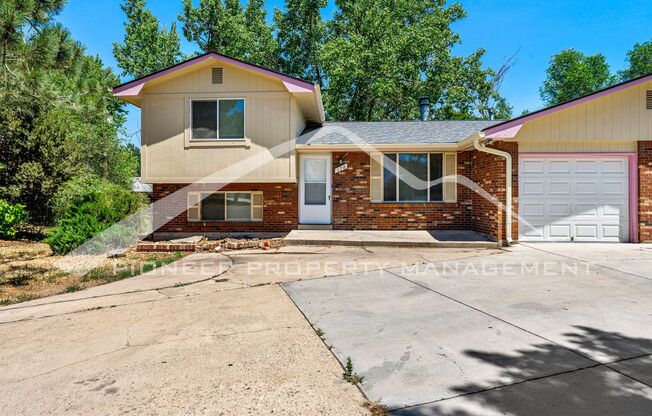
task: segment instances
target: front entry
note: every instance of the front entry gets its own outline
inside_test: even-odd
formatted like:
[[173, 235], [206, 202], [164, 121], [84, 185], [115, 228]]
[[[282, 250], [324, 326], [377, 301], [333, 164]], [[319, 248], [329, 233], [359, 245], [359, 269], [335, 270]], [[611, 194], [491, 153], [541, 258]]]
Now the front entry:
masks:
[[331, 155], [300, 155], [299, 218], [299, 224], [331, 224]]

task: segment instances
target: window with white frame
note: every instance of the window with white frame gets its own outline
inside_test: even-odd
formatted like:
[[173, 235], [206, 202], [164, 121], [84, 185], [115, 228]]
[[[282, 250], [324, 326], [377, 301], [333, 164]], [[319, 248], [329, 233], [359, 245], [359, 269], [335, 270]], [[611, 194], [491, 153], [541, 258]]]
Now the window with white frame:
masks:
[[219, 139], [245, 139], [245, 106], [244, 99], [219, 99], [215, 100], [191, 100], [191, 138], [196, 140]]
[[442, 182], [443, 172], [443, 153], [389, 153], [383, 155], [383, 202], [443, 202], [443, 186]]
[[262, 192], [188, 192], [188, 221], [261, 221], [263, 216], [263, 196]]

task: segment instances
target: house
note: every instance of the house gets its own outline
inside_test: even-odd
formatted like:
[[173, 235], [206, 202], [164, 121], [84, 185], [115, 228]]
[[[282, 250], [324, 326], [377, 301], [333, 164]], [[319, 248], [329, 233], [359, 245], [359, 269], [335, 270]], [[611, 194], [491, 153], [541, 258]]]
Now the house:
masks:
[[114, 88], [114, 95], [141, 108], [142, 124], [142, 181], [153, 184], [156, 237], [190, 233], [210, 235], [233, 232], [284, 232], [299, 228], [320, 226], [335, 229], [467, 229], [479, 231], [498, 241], [652, 241], [652, 74], [568, 102], [506, 121], [326, 122], [319, 86], [216, 53], [209, 53]]

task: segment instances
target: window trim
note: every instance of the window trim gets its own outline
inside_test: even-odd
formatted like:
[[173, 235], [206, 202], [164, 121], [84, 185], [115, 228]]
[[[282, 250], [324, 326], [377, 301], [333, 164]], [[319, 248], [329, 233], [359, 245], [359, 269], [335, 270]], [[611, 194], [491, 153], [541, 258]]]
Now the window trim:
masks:
[[[191, 98], [189, 101], [189, 141], [196, 143], [227, 143], [232, 142], [239, 143], [247, 141], [246, 126], [246, 101], [245, 97], [223, 97], [219, 98]], [[243, 104], [243, 138], [225, 138], [223, 139], [219, 137], [220, 131], [220, 101], [224, 101], [227, 100], [242, 100]], [[193, 138], [193, 104], [195, 101], [202, 102], [209, 102], [213, 101], [217, 103], [216, 120], [217, 131], [216, 132], [216, 138]]]
[[[392, 154], [396, 155], [396, 170], [395, 174], [396, 182], [396, 200], [385, 200], [384, 186], [382, 189], [382, 201], [376, 202], [377, 203], [406, 203], [411, 204], [422, 203], [434, 203], [439, 204], [444, 203], [448, 203], [445, 198], [445, 193], [442, 180], [442, 199], [430, 201], [430, 194], [432, 185], [430, 175], [430, 155], [435, 154], [441, 155], [442, 159], [442, 166], [440, 179], [445, 177], [445, 156], [446, 152], [427, 152], [410, 151], [406, 152], [386, 152], [382, 154], [381, 177], [380, 175], [381, 184], [384, 184], [385, 174], [385, 155]], [[428, 183], [426, 199], [425, 201], [413, 200], [400, 200], [400, 158], [399, 154], [425, 154], [427, 157], [427, 162], [426, 166], [428, 177]]]
[[[264, 199], [262, 191], [198, 191], [194, 192], [188, 192], [188, 198], [187, 210], [195, 209], [194, 205], [190, 206], [190, 201], [191, 195], [198, 195], [198, 201], [196, 207], [198, 210], [198, 220], [191, 219], [188, 215], [187, 220], [189, 222], [199, 222], [222, 223], [230, 222], [235, 223], [240, 222], [244, 223], [255, 222], [262, 222], [264, 217]], [[250, 207], [250, 220], [238, 219], [228, 219], [228, 199], [226, 194], [237, 194], [240, 193], [249, 194], [251, 202]], [[224, 220], [211, 220], [202, 218], [202, 202], [207, 196], [213, 194], [224, 194]], [[261, 208], [261, 218], [254, 218], [254, 208]], [[261, 199], [261, 204], [259, 205], [254, 204], [254, 194], [260, 195]]]

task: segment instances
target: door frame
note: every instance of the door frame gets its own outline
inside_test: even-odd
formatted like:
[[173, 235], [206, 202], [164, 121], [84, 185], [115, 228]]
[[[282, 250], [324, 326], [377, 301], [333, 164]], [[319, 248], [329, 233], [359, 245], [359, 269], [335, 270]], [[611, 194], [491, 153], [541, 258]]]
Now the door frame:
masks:
[[[628, 162], [629, 200], [629, 243], [639, 243], [639, 230], [638, 213], [639, 209], [638, 202], [638, 189], [639, 185], [638, 168], [638, 154], [630, 152], [619, 152], [609, 153], [605, 152], [595, 153], [579, 153], [575, 152], [569, 153], [552, 153], [522, 152], [518, 154], [520, 167], [520, 158], [611, 158], [616, 157], [627, 158]], [[519, 181], [520, 179], [520, 170], [519, 172]]]
[[[299, 154], [299, 201], [298, 199], [299, 207], [299, 224], [328, 225], [332, 224], [332, 180], [333, 176], [332, 171], [332, 156], [330, 153], [316, 154]], [[310, 209], [311, 206], [306, 206], [304, 203], [305, 188], [304, 175], [304, 162], [309, 159], [321, 159], [326, 160], [326, 201], [328, 217], [321, 221], [302, 221], [302, 214], [306, 209]]]

